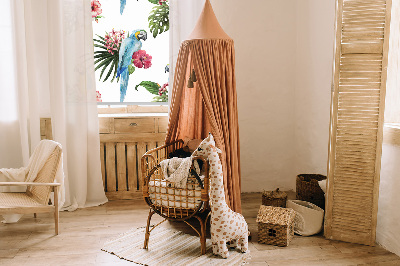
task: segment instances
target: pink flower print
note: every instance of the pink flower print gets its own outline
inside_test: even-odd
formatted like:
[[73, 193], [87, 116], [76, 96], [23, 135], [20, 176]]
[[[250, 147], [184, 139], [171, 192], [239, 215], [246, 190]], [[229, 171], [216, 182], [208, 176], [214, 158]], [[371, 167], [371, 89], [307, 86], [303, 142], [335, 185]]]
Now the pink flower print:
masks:
[[151, 67], [152, 63], [151, 64], [152, 56], [148, 55], [145, 50], [139, 50], [132, 54], [133, 63], [136, 67], [141, 68], [147, 69], [147, 68]]
[[91, 13], [93, 20], [94, 18], [96, 22], [98, 22], [97, 18], [102, 12], [101, 5], [99, 1], [100, 0], [91, 0]]
[[125, 39], [125, 33], [123, 30], [119, 31], [115, 31], [114, 28], [112, 31], [106, 34], [105, 38], [104, 38], [106, 43], [105, 46], [107, 50], [109, 53], [114, 54], [114, 51], [117, 51], [121, 44], [123, 39]]
[[165, 3], [166, 1], [166, 0], [159, 0], [159, 5], [162, 5], [164, 1]]
[[102, 100], [101, 95], [99, 91], [96, 91], [96, 96], [97, 102], [102, 102]]
[[168, 85], [168, 83], [164, 83], [166, 84], [162, 84], [164, 85], [160, 87], [159, 90], [158, 95], [161, 96], [162, 96], [162, 94], [167, 92], [167, 88], [166, 88]]

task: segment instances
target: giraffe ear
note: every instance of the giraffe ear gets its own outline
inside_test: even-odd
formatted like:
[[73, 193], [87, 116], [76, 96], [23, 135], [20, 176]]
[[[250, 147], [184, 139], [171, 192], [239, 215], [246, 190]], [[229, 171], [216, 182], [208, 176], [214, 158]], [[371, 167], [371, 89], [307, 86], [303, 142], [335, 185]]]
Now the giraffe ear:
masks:
[[212, 149], [214, 149], [217, 153], [222, 154], [222, 151], [220, 149], [213, 145], [210, 145]]

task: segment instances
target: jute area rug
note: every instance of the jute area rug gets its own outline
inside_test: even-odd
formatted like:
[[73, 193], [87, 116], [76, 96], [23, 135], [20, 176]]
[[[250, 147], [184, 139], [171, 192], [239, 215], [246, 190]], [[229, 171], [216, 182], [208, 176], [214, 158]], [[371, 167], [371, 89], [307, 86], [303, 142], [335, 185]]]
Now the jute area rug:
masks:
[[230, 256], [226, 259], [212, 255], [211, 239], [207, 239], [207, 251], [205, 255], [201, 255], [199, 237], [183, 233], [183, 232], [161, 227], [157, 227], [150, 234], [149, 246], [148, 250], [143, 249], [143, 245], [145, 233], [145, 228], [133, 229], [117, 237], [116, 239], [106, 242], [102, 250], [117, 256], [122, 259], [139, 264], [152, 266], [157, 265], [244, 265], [249, 258], [249, 253], [244, 254], [234, 249], [230, 249]]

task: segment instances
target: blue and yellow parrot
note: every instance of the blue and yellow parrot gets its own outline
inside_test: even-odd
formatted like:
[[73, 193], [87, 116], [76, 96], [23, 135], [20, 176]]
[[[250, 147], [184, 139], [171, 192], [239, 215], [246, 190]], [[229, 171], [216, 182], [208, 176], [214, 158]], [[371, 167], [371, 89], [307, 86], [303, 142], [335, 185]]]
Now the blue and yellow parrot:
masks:
[[136, 30], [127, 38], [122, 41], [119, 51], [119, 59], [116, 78], [121, 77], [120, 90], [120, 102], [123, 102], [126, 94], [129, 78], [129, 72], [128, 67], [131, 63], [133, 53], [141, 49], [142, 45], [141, 40], [147, 40], [147, 32], [144, 30]]

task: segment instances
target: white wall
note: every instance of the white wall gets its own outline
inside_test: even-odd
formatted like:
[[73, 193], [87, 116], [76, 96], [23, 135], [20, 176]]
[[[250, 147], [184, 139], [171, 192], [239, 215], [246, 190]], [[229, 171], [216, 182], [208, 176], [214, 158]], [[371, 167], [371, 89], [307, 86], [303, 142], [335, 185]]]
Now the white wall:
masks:
[[297, 11], [297, 28], [296, 57], [295, 106], [295, 173], [314, 173], [327, 174], [328, 147], [329, 137], [330, 110], [332, 71], [334, 52], [334, 36], [335, 8], [335, 0], [322, 1], [318, 0], [296, 1]]
[[[236, 60], [236, 76], [238, 99], [238, 109], [240, 133], [242, 181], [242, 191], [259, 191], [263, 189], [279, 186], [287, 188], [291, 187], [291, 178], [294, 173], [293, 168], [294, 126], [293, 128], [294, 108], [295, 45], [296, 39], [296, 5], [294, 0], [276, 1], [271, 0], [243, 1], [212, 1], [213, 8], [221, 25], [230, 37], [235, 40]], [[230, 8], [230, 12], [226, 12], [226, 4], [235, 8]]]
[[[238, 99], [241, 154], [242, 182], [242, 191], [247, 192], [269, 190], [278, 187], [282, 189], [294, 189], [296, 173], [319, 173], [326, 174], [328, 138], [330, 95], [333, 50], [335, 1], [305, 0], [301, 1], [291, 0], [264, 0], [242, 1], [236, 0], [213, 0], [212, 5], [222, 27], [235, 40], [236, 58], [236, 76]], [[226, 6], [232, 7], [226, 12]]]
[[382, 163], [380, 181], [378, 208], [377, 235], [376, 241], [390, 251], [395, 253], [400, 256], [400, 214], [399, 209], [400, 195], [399, 191], [400, 187], [400, 146], [396, 146], [392, 144], [384, 144], [382, 148]]
[[[382, 147], [382, 155], [378, 207], [377, 234], [376, 241], [390, 251], [395, 253], [400, 256], [400, 216], [398, 204], [400, 201], [400, 195], [399, 191], [400, 187], [400, 146], [389, 143], [385, 143]], [[400, 93], [399, 89], [400, 81], [398, 74], [400, 67], [400, 36], [398, 31], [400, 23], [400, 1], [393, 1], [392, 6], [392, 10], [389, 46], [389, 55], [387, 85], [385, 108], [385, 122], [400, 123], [400, 110], [399, 105]], [[393, 126], [386, 125], [394, 134], [399, 134], [399, 129]], [[391, 142], [391, 136], [383, 139]]]

